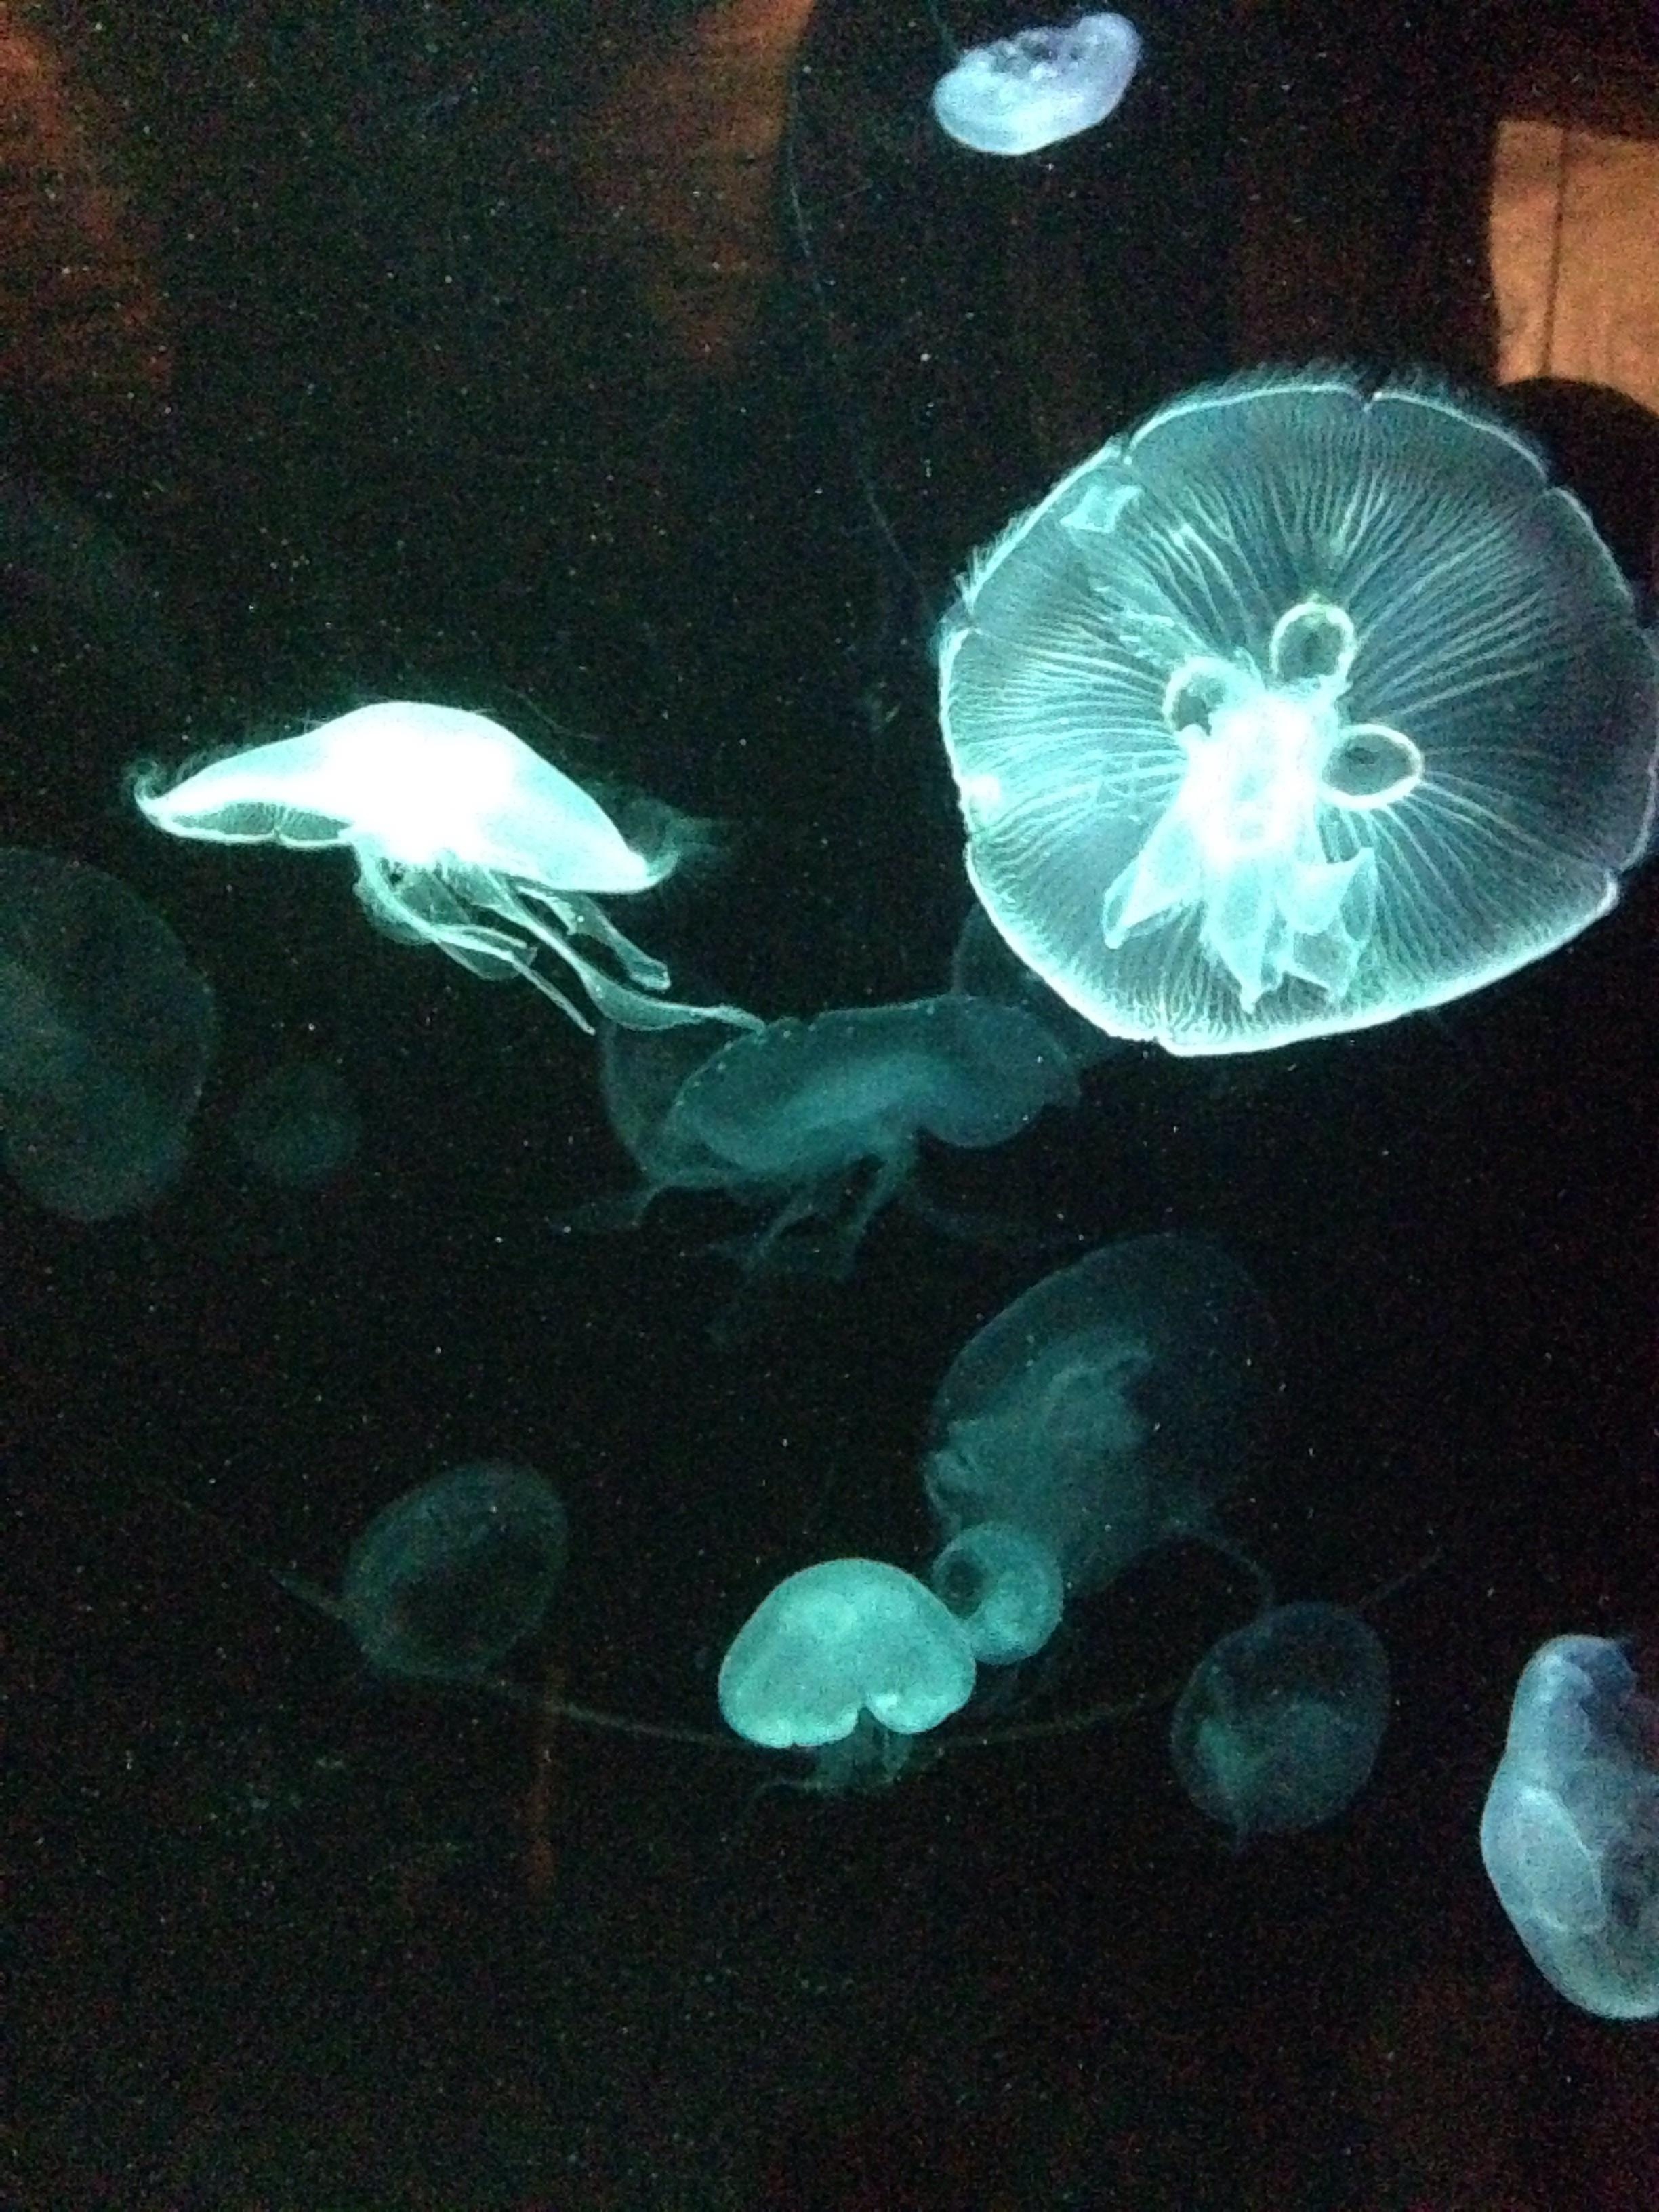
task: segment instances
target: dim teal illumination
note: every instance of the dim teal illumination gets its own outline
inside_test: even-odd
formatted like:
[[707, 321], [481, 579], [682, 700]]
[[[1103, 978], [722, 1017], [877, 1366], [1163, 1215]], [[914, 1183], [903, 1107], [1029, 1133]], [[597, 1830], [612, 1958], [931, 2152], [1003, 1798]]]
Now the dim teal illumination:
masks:
[[209, 1063], [216, 1028], [212, 994], [167, 926], [125, 886], [87, 865], [54, 854], [0, 849], [0, 1158], [18, 1184], [41, 1206], [81, 1222], [97, 1222], [147, 1209], [178, 1176], [187, 1156], [191, 1123]]
[[975, 1686], [975, 1661], [968, 1638], [954, 1614], [925, 1585], [894, 1565], [865, 1559], [839, 1559], [798, 1571], [775, 1587], [738, 1632], [720, 1667], [718, 1690], [721, 1714], [734, 1732], [763, 1748], [817, 1750], [860, 1736], [860, 1765], [894, 1758], [882, 1747], [884, 1736], [911, 1736], [933, 1729], [967, 1702]]
[[564, 1508], [551, 1485], [531, 1469], [509, 1462], [483, 1462], [459, 1468], [406, 1493], [382, 1510], [352, 1547], [337, 1606], [329, 1605], [351, 1630], [369, 1664], [389, 1675], [463, 1681], [480, 1678], [541, 1626], [566, 1562], [568, 1528]]
[[1330, 1820], [1346, 1808], [1369, 1779], [1388, 1718], [1389, 1677], [1386, 1655], [1377, 1636], [1356, 1612], [1328, 1604], [1302, 1603], [1270, 1609], [1214, 1644], [1198, 1664], [1178, 1703], [1171, 1723], [1171, 1753], [1182, 1784], [1200, 1810], [1231, 1827], [1240, 1842], [1259, 1834], [1293, 1832]]
[[1181, 1537], [1225, 1549], [1210, 1519], [1215, 1502], [1249, 1476], [1263, 1401], [1273, 1380], [1273, 1328], [1257, 1292], [1228, 1255], [1198, 1237], [1165, 1235], [1115, 1241], [1042, 1279], [989, 1321], [957, 1355], [936, 1395], [924, 1483], [942, 1535], [949, 1541], [988, 1521], [1020, 1530], [1056, 1564], [1067, 1592], [1079, 1593], [1109, 1584], [1147, 1550]]
[[775, 1021], [756, 1033], [714, 1042], [684, 1029], [668, 1037], [608, 1031], [604, 1042], [603, 1088], [612, 1127], [645, 1173], [645, 1188], [623, 1215], [635, 1220], [659, 1192], [671, 1188], [723, 1190], [743, 1202], [771, 1208], [771, 1218], [747, 1254], [750, 1266], [800, 1259], [809, 1245], [797, 1232], [815, 1219], [834, 1224], [816, 1256], [820, 1272], [844, 1275], [870, 1223], [909, 1178], [922, 1138], [963, 1148], [988, 1147], [1010, 1139], [1048, 1104], [1074, 1103], [1078, 1086], [1070, 1059], [1050, 1028], [1021, 1007], [947, 992], [927, 1000]]
[[1611, 2020], [1659, 2017], [1659, 1703], [1644, 1692], [1626, 1654], [1610, 1639], [1564, 1635], [1543, 1644], [1524, 1668], [1514, 1697], [1506, 1746], [1486, 1800], [1480, 1828], [1482, 1858], [1503, 1906], [1539, 1970], [1560, 1993], [1587, 2012]]
[[1051, 1639], [1063, 1615], [1065, 1588], [1060, 1565], [1046, 1545], [1026, 1530], [1006, 1522], [986, 1522], [963, 1529], [943, 1547], [928, 1572], [931, 1587], [961, 1622], [978, 1662], [1007, 1666], [1031, 1656]]
[[[641, 892], [671, 874], [696, 838], [695, 825], [657, 807], [647, 842], [632, 845], [592, 797], [501, 726], [477, 714], [429, 704], [397, 701], [359, 708], [296, 737], [228, 755], [173, 783], [150, 769], [135, 777], [134, 799], [151, 823], [175, 836], [227, 842], [266, 842], [299, 848], [350, 847], [359, 865], [357, 894], [375, 925], [400, 941], [431, 943], [484, 979], [523, 976], [586, 1030], [590, 1022], [539, 963], [544, 950], [567, 963], [597, 1009], [614, 1022], [651, 1030], [705, 1018], [756, 1027], [755, 1018], [731, 1006], [686, 1006], [665, 997], [669, 971], [615, 927], [599, 897]], [[592, 939], [622, 972], [613, 975], [576, 946], [575, 938]]]
[[1189, 1054], [1245, 1051], [1378, 1023], [1473, 991], [1553, 951], [1610, 908], [1653, 821], [1659, 678], [1626, 586], [1583, 509], [1522, 438], [1481, 408], [1425, 381], [1370, 388], [1340, 371], [1250, 375], [1179, 398], [1085, 462], [976, 559], [939, 638], [941, 723], [967, 830], [967, 866], [977, 894], [1009, 945], [1064, 999], [1100, 1029]]

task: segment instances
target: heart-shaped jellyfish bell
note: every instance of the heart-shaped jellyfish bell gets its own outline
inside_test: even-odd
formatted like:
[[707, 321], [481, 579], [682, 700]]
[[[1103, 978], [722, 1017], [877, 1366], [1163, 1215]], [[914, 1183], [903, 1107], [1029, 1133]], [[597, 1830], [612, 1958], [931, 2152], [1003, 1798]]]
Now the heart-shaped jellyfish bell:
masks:
[[1608, 910], [1646, 844], [1654, 815], [1659, 667], [1638, 623], [1632, 592], [1577, 500], [1553, 483], [1540, 454], [1486, 409], [1424, 379], [1370, 386], [1348, 373], [1260, 373], [1180, 397], [1083, 463], [979, 556], [939, 635], [940, 720], [966, 826], [969, 875], [999, 932], [1052, 988], [1102, 1030], [1187, 1054], [1242, 1052], [1380, 1023], [1469, 993], [1552, 951]]
[[962, 54], [935, 87], [931, 105], [939, 126], [956, 142], [980, 154], [1015, 156], [1036, 152], [1096, 126], [1120, 104], [1139, 65], [1141, 41], [1132, 23], [1115, 13], [1091, 13], [1066, 26], [1029, 27]]
[[[151, 768], [135, 774], [133, 798], [153, 824], [177, 836], [225, 842], [266, 842], [304, 848], [349, 847], [358, 861], [357, 896], [375, 924], [399, 941], [434, 944], [475, 975], [493, 981], [516, 975], [531, 982], [586, 1030], [592, 1025], [538, 962], [546, 951], [569, 967], [592, 1004], [613, 1022], [650, 1029], [707, 1019], [757, 1028], [756, 1018], [731, 1006], [689, 1006], [668, 998], [669, 970], [619, 931], [599, 903], [600, 896], [641, 893], [665, 878], [701, 842], [699, 826], [663, 807], [641, 802], [637, 842], [630, 842], [594, 798], [501, 726], [477, 714], [423, 702], [389, 702], [359, 708], [293, 738], [233, 753], [172, 782]], [[590, 939], [621, 972], [612, 974], [576, 945]]]
[[718, 1692], [721, 1714], [736, 1734], [766, 1749], [801, 1749], [815, 1755], [815, 1788], [877, 1787], [897, 1777], [915, 1741], [959, 1710], [973, 1693], [976, 1673], [974, 1652], [962, 1626], [945, 1604], [915, 1577], [885, 1562], [845, 1557], [793, 1572], [769, 1593], [735, 1636], [720, 1669]]
[[1241, 1844], [1257, 1835], [1297, 1832], [1334, 1819], [1358, 1796], [1370, 1776], [1386, 1724], [1389, 1677], [1383, 1645], [1362, 1616], [1346, 1608], [1321, 1602], [1272, 1607], [1211, 1647], [1194, 1669], [1177, 1704], [1171, 1723], [1171, 1754], [1183, 1788], [1200, 1810], [1231, 1826]]
[[1483, 1859], [1501, 1904], [1540, 1971], [1561, 1994], [1588, 2013], [1612, 2020], [1659, 2017], [1659, 1706], [1617, 1643], [1601, 1638], [1569, 1634], [1547, 1641], [1527, 1662], [1515, 1692], [1506, 1746], [1487, 1796], [1480, 1832]]

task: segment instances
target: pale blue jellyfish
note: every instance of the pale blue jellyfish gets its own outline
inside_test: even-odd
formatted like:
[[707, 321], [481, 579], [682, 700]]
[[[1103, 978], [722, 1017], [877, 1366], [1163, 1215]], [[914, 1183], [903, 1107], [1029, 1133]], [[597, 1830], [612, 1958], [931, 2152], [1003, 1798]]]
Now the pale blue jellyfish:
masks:
[[[350, 847], [360, 868], [356, 892], [374, 923], [398, 940], [434, 944], [474, 974], [489, 980], [522, 975], [586, 1030], [592, 1025], [540, 962], [544, 951], [567, 964], [598, 1010], [613, 1021], [648, 1030], [706, 1019], [758, 1027], [754, 1018], [730, 1006], [689, 1006], [668, 999], [669, 970], [615, 927], [599, 900], [644, 891], [669, 876], [696, 840], [695, 825], [653, 805], [639, 843], [631, 843], [591, 795], [499, 725], [477, 714], [429, 704], [396, 701], [359, 708], [296, 737], [230, 754], [173, 782], [148, 769], [134, 778], [134, 798], [149, 821], [176, 836], [226, 842], [270, 842], [298, 848]], [[591, 939], [621, 971], [614, 975], [576, 945]]]
[[864, 1559], [840, 1559], [799, 1570], [775, 1587], [736, 1634], [720, 1669], [718, 1692], [721, 1715], [737, 1734], [763, 1748], [808, 1750], [831, 1762], [826, 1786], [848, 1787], [860, 1780], [892, 1779], [907, 1759], [910, 1739], [934, 1729], [968, 1702], [975, 1684], [975, 1660], [967, 1636], [955, 1616], [924, 1584], [893, 1565]]
[[1171, 1233], [1110, 1243], [1037, 1283], [980, 1329], [954, 1360], [936, 1396], [924, 1484], [942, 1535], [949, 1541], [987, 1522], [1012, 1525], [1048, 1553], [1070, 1595], [1105, 1586], [1154, 1546], [1184, 1537], [1229, 1551], [1212, 1521], [1213, 1504], [1249, 1477], [1273, 1367], [1273, 1329], [1255, 1289], [1224, 1252], [1199, 1238]]
[[1346, 1808], [1370, 1778], [1386, 1723], [1389, 1696], [1387, 1657], [1379, 1638], [1360, 1615], [1346, 1608], [1322, 1603], [1299, 1603], [1269, 1609], [1213, 1645], [1195, 1668], [1176, 1706], [1171, 1723], [1171, 1753], [1182, 1784], [1200, 1810], [1232, 1828], [1240, 1843], [1259, 1834], [1294, 1832], [1328, 1821]]
[[[386, 1674], [455, 1681], [478, 1680], [542, 1626], [566, 1563], [568, 1517], [553, 1486], [532, 1470], [514, 1463], [490, 1462], [462, 1466], [404, 1493], [380, 1513], [351, 1548], [337, 1604], [322, 1601], [349, 1627], [368, 1663]], [[289, 1583], [314, 1603], [318, 1595]]]
[[1576, 498], [1553, 485], [1533, 447], [1483, 409], [1423, 380], [1370, 388], [1351, 374], [1319, 370], [1247, 376], [1180, 398], [1088, 459], [978, 557], [939, 637], [941, 723], [967, 829], [967, 866], [979, 897], [1012, 948], [1062, 997], [1102, 1029], [1189, 1054], [1243, 1051], [1376, 1024], [1475, 990], [1555, 949], [1612, 907], [1653, 821], [1659, 678], [1626, 584]]
[[1034, 27], [964, 52], [936, 85], [932, 98], [933, 114], [943, 130], [957, 143], [978, 152], [1000, 155], [1029, 155], [1091, 128], [1110, 114], [1121, 100], [1139, 64], [1141, 41], [1133, 25], [1121, 15], [1095, 12], [1062, 27]]
[[361, 1118], [339, 1070], [322, 1060], [295, 1060], [280, 1064], [254, 1083], [239, 1103], [233, 1121], [233, 1138], [241, 1158], [270, 1181], [286, 1188], [302, 1188], [326, 1182], [342, 1170], [356, 1155], [361, 1138]]
[[40, 1206], [82, 1222], [100, 1221], [149, 1207], [176, 1177], [186, 1157], [190, 1129], [216, 1033], [212, 994], [165, 923], [127, 888], [92, 867], [53, 854], [0, 849], [0, 1156], [15, 1180]]
[[1059, 1563], [1047, 1544], [1027, 1530], [1008, 1522], [983, 1522], [961, 1530], [938, 1553], [929, 1570], [929, 1585], [960, 1622], [979, 1664], [1012, 1665], [1034, 1655], [1049, 1641], [1062, 1619], [1066, 1588]]
[[686, 1030], [664, 1037], [606, 1033], [602, 1084], [611, 1125], [643, 1172], [646, 1184], [627, 1212], [636, 1220], [658, 1193], [670, 1188], [719, 1190], [772, 1214], [749, 1255], [750, 1265], [799, 1256], [805, 1242], [790, 1235], [808, 1222], [830, 1218], [835, 1224], [815, 1263], [831, 1273], [847, 1272], [868, 1224], [908, 1181], [922, 1138], [963, 1149], [992, 1146], [1012, 1138], [1047, 1104], [1074, 1103], [1078, 1091], [1072, 1062], [1050, 1028], [1022, 1008], [948, 993], [927, 1000], [775, 1021], [756, 1033], [716, 1042]]
[[1488, 1794], [1480, 1829], [1482, 1857], [1500, 1902], [1539, 1970], [1559, 1991], [1585, 2011], [1609, 2020], [1659, 2017], [1659, 1702], [1645, 1692], [1624, 1651], [1610, 1639], [1570, 1634], [1546, 1642], [1528, 1661], [1516, 1690], [1505, 1748]]

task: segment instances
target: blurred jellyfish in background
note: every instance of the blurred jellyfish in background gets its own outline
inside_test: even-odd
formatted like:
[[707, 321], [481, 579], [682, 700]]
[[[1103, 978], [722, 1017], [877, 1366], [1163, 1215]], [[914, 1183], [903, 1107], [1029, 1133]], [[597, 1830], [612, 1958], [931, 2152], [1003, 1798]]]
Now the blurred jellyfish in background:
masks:
[[945, 134], [964, 147], [984, 154], [1018, 156], [1037, 151], [1094, 127], [1120, 104], [1139, 65], [1141, 40], [1132, 24], [1121, 15], [1096, 12], [1063, 27], [1033, 27], [963, 53], [936, 85], [932, 98], [933, 112]]
[[[1113, 1242], [1037, 1283], [981, 1329], [955, 1359], [936, 1395], [924, 1483], [945, 1546], [934, 1578], [972, 1590], [1000, 1571], [1012, 1577], [1024, 1618], [1058, 1622], [1036, 1568], [1018, 1566], [1004, 1531], [1015, 1531], [1043, 1559], [1067, 1596], [1106, 1586], [1152, 1547], [1178, 1539], [1198, 1540], [1237, 1559], [1212, 1520], [1215, 1502], [1249, 1478], [1273, 1365], [1273, 1329], [1255, 1287], [1224, 1252], [1199, 1238], [1172, 1233]], [[977, 1547], [959, 1569], [957, 1547], [971, 1534]]]
[[1480, 1827], [1481, 1855], [1500, 1902], [1539, 1970], [1560, 1993], [1585, 2011], [1609, 2020], [1659, 2016], [1659, 1707], [1616, 1642], [1571, 1634], [1547, 1641], [1530, 1658], [1516, 1688], [1505, 1748], [1487, 1796]]
[[351, 1547], [338, 1601], [325, 1607], [349, 1626], [368, 1663], [386, 1674], [464, 1682], [481, 1678], [542, 1626], [564, 1567], [568, 1549], [568, 1516], [552, 1485], [529, 1468], [507, 1462], [464, 1465], [408, 1492], [383, 1510]]
[[254, 1083], [238, 1105], [233, 1122], [233, 1138], [240, 1157], [260, 1174], [283, 1188], [303, 1188], [323, 1183], [341, 1171], [356, 1154], [362, 1134], [361, 1118], [342, 1075], [332, 1065], [319, 1060], [295, 1060], [280, 1064]]
[[[987, 1148], [1011, 1139], [1047, 1105], [1075, 1103], [1078, 1089], [1072, 1061], [1050, 1028], [1022, 1008], [949, 993], [921, 1000], [776, 1020], [757, 1032], [716, 1043], [688, 1030], [659, 1037], [607, 1030], [603, 1045], [603, 1089], [611, 1125], [647, 1179], [620, 1218], [636, 1223], [658, 1194], [669, 1188], [719, 1190], [747, 1205], [771, 1209], [771, 1218], [747, 1249], [749, 1267], [805, 1265], [814, 1272], [844, 1277], [872, 1219], [908, 1184], [923, 1137], [957, 1148]], [[580, 1217], [593, 1226], [617, 1215], [604, 1206]], [[813, 1221], [832, 1224], [821, 1239], [799, 1233]]]
[[1389, 1671], [1384, 1647], [1367, 1623], [1353, 1611], [1321, 1602], [1273, 1607], [1215, 1644], [1199, 1662], [1178, 1701], [1171, 1723], [1171, 1753], [1181, 1784], [1200, 1810], [1231, 1827], [1241, 1844], [1256, 1835], [1297, 1832], [1335, 1818], [1358, 1796], [1370, 1777], [1385, 1727], [1389, 1704]]
[[[402, 942], [434, 944], [475, 975], [493, 981], [516, 975], [531, 982], [586, 1030], [592, 1024], [538, 963], [547, 951], [571, 969], [592, 1004], [613, 1022], [650, 1029], [706, 1019], [757, 1028], [756, 1018], [730, 1006], [686, 1006], [667, 998], [669, 971], [615, 927], [598, 898], [644, 891], [669, 876], [700, 841], [698, 826], [654, 804], [641, 809], [641, 843], [633, 845], [590, 794], [495, 722], [459, 708], [397, 701], [359, 708], [295, 738], [232, 753], [173, 782], [149, 768], [134, 777], [135, 802], [155, 825], [176, 836], [224, 842], [268, 842], [302, 848], [349, 846], [359, 865], [357, 895], [376, 926]], [[622, 971], [615, 975], [577, 948], [574, 939], [592, 939]]]
[[166, 924], [124, 885], [89, 866], [58, 856], [10, 848], [0, 852], [0, 1153], [15, 1180], [43, 1207], [89, 1223], [149, 1207], [180, 1172], [215, 1036], [213, 996]]
[[1234, 1053], [1375, 1024], [1474, 991], [1557, 948], [1609, 908], [1647, 837], [1654, 808], [1659, 675], [1625, 581], [1576, 498], [1553, 485], [1535, 449], [1478, 405], [1423, 380], [1369, 387], [1350, 374], [1318, 370], [1249, 375], [1179, 398], [1083, 464], [977, 558], [939, 636], [941, 725], [967, 827], [967, 865], [977, 895], [1013, 950], [1091, 1023], [1183, 1054]]
[[952, 1612], [920, 1581], [894, 1565], [866, 1559], [839, 1559], [793, 1572], [770, 1591], [734, 1637], [719, 1671], [718, 1694], [722, 1717], [738, 1735], [763, 1748], [808, 1750], [817, 1760], [817, 1786], [826, 1790], [876, 1786], [896, 1778], [909, 1756], [912, 1739], [934, 1729], [968, 1702], [975, 1684], [975, 1660], [968, 1636]]

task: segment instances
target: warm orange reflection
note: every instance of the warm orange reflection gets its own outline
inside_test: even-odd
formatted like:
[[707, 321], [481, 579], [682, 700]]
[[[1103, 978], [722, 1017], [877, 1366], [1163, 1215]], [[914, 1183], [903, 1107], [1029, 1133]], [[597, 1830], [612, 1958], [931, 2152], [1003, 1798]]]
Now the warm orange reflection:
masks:
[[579, 184], [593, 223], [636, 269], [647, 305], [678, 354], [712, 368], [723, 368], [741, 350], [753, 328], [764, 284], [776, 264], [775, 166], [786, 118], [790, 74], [813, 0], [720, 0], [676, 34], [666, 50], [642, 58], [623, 71], [581, 127], [574, 157]]

